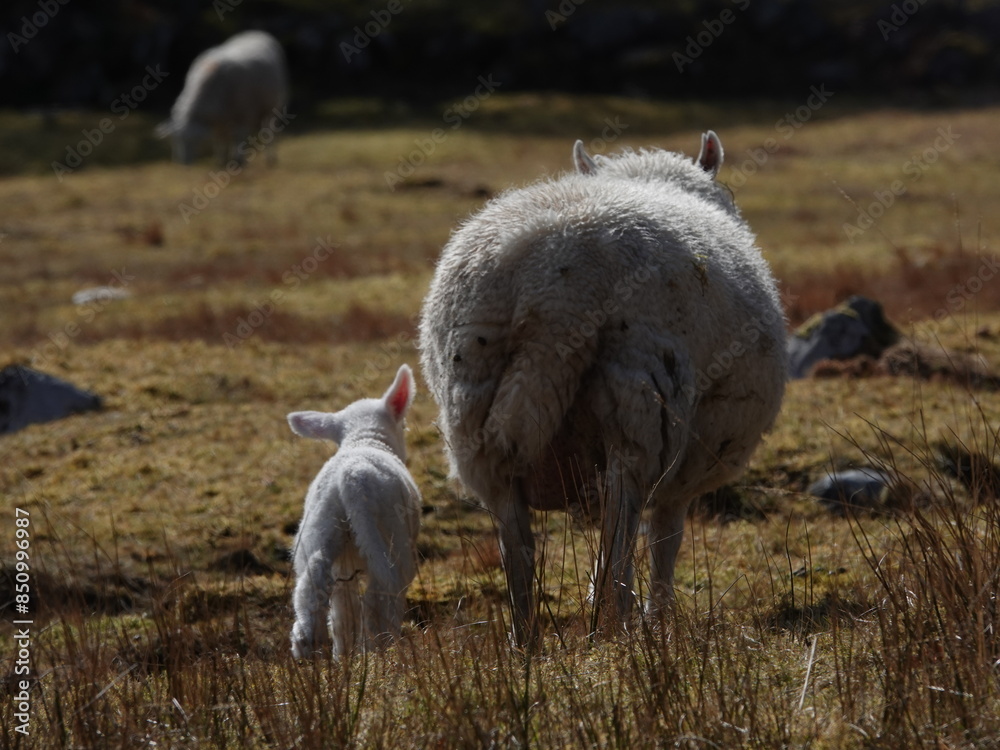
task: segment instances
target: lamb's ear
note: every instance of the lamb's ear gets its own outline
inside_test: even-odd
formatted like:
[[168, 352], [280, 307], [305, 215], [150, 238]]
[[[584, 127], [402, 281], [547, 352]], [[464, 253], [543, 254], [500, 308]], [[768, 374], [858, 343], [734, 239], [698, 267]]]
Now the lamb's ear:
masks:
[[290, 428], [294, 433], [303, 437], [318, 439], [328, 439], [340, 443], [343, 435], [343, 428], [337, 413], [332, 413], [313, 411], [303, 411], [288, 414], [287, 418]]
[[412, 370], [407, 364], [403, 364], [399, 369], [393, 383], [383, 397], [383, 401], [390, 415], [397, 421], [401, 420], [412, 402], [415, 391], [415, 385]]
[[577, 172], [581, 174], [587, 175], [595, 173], [598, 168], [596, 163], [586, 151], [582, 140], [577, 140], [574, 145], [573, 150], [573, 159]]
[[713, 177], [716, 177], [721, 168], [723, 161], [723, 149], [720, 140], [714, 131], [710, 130], [702, 135], [701, 148], [697, 161], [698, 165]]

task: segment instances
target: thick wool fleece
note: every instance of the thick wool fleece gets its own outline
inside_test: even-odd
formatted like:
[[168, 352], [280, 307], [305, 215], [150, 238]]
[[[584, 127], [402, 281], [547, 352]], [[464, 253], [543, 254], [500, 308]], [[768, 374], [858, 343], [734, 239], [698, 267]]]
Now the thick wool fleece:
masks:
[[[423, 372], [436, 402], [454, 473], [502, 520], [510, 515], [510, 502], [550, 509], [580, 503], [596, 515], [598, 476], [634, 490], [633, 506], [650, 501], [657, 511], [651, 533], [677, 535], [690, 499], [735, 477], [777, 415], [786, 382], [784, 317], [775, 282], [727, 189], [714, 181], [723, 154], [714, 133], [705, 135], [714, 148], [712, 165], [683, 156], [658, 150], [576, 160], [582, 172], [503, 193], [456, 231], [443, 251], [421, 315], [420, 342]], [[653, 572], [672, 580], [673, 558], [668, 553]]]
[[173, 135], [175, 162], [188, 163], [195, 155], [195, 149], [200, 141], [211, 138], [215, 141], [217, 156], [224, 161], [231, 156], [243, 157], [234, 150], [240, 142], [256, 133], [274, 110], [282, 108], [288, 100], [288, 78], [284, 53], [278, 41], [272, 35], [259, 31], [248, 31], [235, 35], [222, 44], [204, 51], [192, 63], [186, 76], [184, 88], [172, 107], [170, 120], [158, 126], [156, 133], [162, 137]]

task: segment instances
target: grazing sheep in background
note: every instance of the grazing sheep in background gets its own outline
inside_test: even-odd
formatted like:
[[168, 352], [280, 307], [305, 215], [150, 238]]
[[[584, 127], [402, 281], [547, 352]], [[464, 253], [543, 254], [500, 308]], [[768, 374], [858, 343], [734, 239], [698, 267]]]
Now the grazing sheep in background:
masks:
[[[295, 540], [293, 556], [296, 583], [293, 600], [296, 618], [291, 634], [292, 652], [297, 659], [310, 655], [320, 639], [329, 601], [328, 624], [335, 656], [353, 652], [363, 628], [363, 646], [378, 646], [399, 634], [405, 605], [405, 592], [416, 571], [416, 546], [421, 505], [419, 492], [405, 465], [404, 419], [415, 389], [411, 368], [404, 364], [382, 399], [362, 399], [335, 413], [295, 412], [287, 415], [292, 432], [305, 437], [333, 440], [340, 445], [338, 452], [327, 462], [311, 484], [305, 502], [304, 515]], [[365, 594], [361, 598], [359, 577], [367, 572]]]
[[626, 623], [633, 601], [633, 551], [641, 512], [649, 503], [650, 611], [672, 603], [674, 567], [690, 500], [736, 477], [779, 412], [786, 376], [784, 317], [775, 282], [728, 190], [714, 180], [724, 157], [717, 135], [707, 132], [697, 160], [658, 150], [591, 158], [578, 141], [573, 152], [577, 173], [502, 194], [456, 231], [444, 249], [421, 314], [420, 347], [425, 377], [441, 411], [439, 420], [454, 472], [495, 516], [512, 607], [515, 640], [529, 644], [536, 634], [533, 598], [534, 550], [529, 511], [580, 507], [590, 518], [603, 520], [594, 584], [596, 619], [601, 627]]
[[224, 43], [200, 54], [192, 63], [187, 74], [184, 87], [173, 106], [170, 119], [157, 127], [156, 134], [160, 137], [172, 136], [174, 161], [188, 165], [196, 156], [199, 143], [212, 138], [216, 157], [222, 164], [233, 158], [242, 164], [250, 150], [245, 141], [265, 127], [264, 123], [287, 103], [288, 91], [285, 57], [279, 42], [269, 34], [259, 31], [249, 31], [235, 35]]

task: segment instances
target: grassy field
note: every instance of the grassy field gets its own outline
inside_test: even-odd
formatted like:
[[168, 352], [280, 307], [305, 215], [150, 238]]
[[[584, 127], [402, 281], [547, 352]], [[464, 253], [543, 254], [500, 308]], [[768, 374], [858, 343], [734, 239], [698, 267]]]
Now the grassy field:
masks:
[[[153, 122], [134, 114], [77, 170], [58, 179], [50, 168], [102, 113], [66, 113], [53, 118], [0, 112], [0, 256], [1, 364], [24, 362], [102, 395], [106, 408], [0, 437], [2, 593], [0, 742], [3, 747], [733, 747], [1000, 748], [1000, 517], [992, 475], [973, 466], [964, 485], [941, 468], [941, 441], [999, 460], [1000, 393], [942, 377], [815, 378], [791, 383], [780, 419], [740, 482], [691, 514], [678, 567], [678, 611], [668, 624], [638, 621], [631, 636], [609, 643], [588, 638], [587, 576], [595, 534], [557, 513], [538, 518], [544, 640], [540, 655], [526, 661], [507, 645], [504, 584], [491, 519], [448, 481], [433, 401], [420, 390], [409, 423], [409, 464], [424, 497], [421, 560], [402, 641], [388, 651], [344, 661], [294, 662], [289, 652], [291, 579], [288, 552], [306, 488], [332, 446], [293, 437], [283, 417], [290, 410], [339, 408], [353, 399], [383, 393], [401, 361], [417, 365], [413, 325], [438, 252], [457, 223], [496, 192], [569, 168], [571, 142], [581, 136], [594, 151], [653, 145], [695, 154], [702, 129], [716, 128], [727, 151], [723, 173], [782, 285], [791, 326], [857, 292], [875, 296], [912, 340], [1000, 363], [1000, 283], [991, 273], [1000, 190], [995, 138], [1000, 108], [936, 111], [873, 109], [833, 102], [806, 115], [799, 102], [730, 107], [608, 99], [497, 95], [435, 144], [441, 113], [395, 113], [379, 128], [380, 104], [349, 101], [291, 127], [273, 169], [256, 160], [227, 181], [212, 164], [178, 167], [148, 134]], [[903, 485], [880, 512], [848, 517], [832, 513], [803, 492], [826, 469], [867, 463], [890, 467]], [[15, 507], [29, 512], [32, 601], [29, 735], [17, 732], [18, 648], [14, 637]], [[72, 293], [101, 284], [123, 288], [129, 298], [77, 307]]]

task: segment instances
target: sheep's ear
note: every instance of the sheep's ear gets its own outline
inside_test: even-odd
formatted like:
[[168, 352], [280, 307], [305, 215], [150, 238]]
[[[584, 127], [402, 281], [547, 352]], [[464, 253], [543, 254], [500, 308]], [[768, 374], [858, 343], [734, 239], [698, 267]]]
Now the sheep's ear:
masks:
[[383, 401], [390, 415], [397, 421], [401, 420], [412, 402], [415, 391], [415, 385], [411, 368], [407, 364], [403, 364], [399, 369], [393, 383], [383, 397]]
[[713, 177], [717, 176], [723, 162], [723, 149], [720, 140], [714, 131], [710, 130], [702, 135], [701, 148], [697, 161], [698, 165]]
[[586, 175], [592, 174], [597, 171], [597, 164], [586, 151], [582, 140], [577, 140], [574, 145], [573, 150], [573, 160], [578, 173]]
[[315, 439], [328, 439], [340, 443], [342, 438], [342, 426], [337, 414], [317, 411], [304, 411], [302, 412], [294, 412], [287, 415], [287, 420], [292, 431], [299, 436]]

